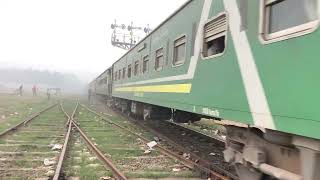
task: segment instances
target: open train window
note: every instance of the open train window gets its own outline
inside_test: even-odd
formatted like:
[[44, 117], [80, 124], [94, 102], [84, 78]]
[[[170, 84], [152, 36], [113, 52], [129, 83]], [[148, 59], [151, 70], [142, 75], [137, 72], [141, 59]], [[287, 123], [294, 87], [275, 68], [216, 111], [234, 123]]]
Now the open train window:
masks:
[[156, 51], [155, 64], [155, 70], [158, 71], [162, 70], [162, 68], [164, 60], [164, 55], [163, 48], [161, 48]]
[[173, 60], [173, 64], [174, 66], [181, 65], [183, 64], [186, 58], [186, 37], [184, 34], [183, 36], [174, 41], [174, 45]]
[[138, 75], [139, 69], [139, 61], [136, 61], [134, 65], [134, 74], [135, 76]]
[[319, 4], [319, 0], [261, 0], [261, 11], [260, 36], [263, 41], [269, 41], [273, 42], [295, 37], [303, 35], [314, 31], [318, 27], [319, 19], [320, 18], [318, 12]]
[[126, 72], [126, 68], [123, 68], [122, 75], [122, 79], [125, 79]]
[[204, 29], [204, 37], [203, 50], [202, 54], [204, 58], [208, 57], [220, 55], [225, 51], [226, 43], [227, 28], [228, 26], [227, 19], [227, 15], [224, 13], [215, 17], [207, 23], [205, 24]]
[[128, 78], [132, 77], [131, 76], [131, 72], [132, 70], [131, 65], [132, 64], [128, 65]]
[[148, 72], [149, 66], [149, 56], [145, 56], [143, 59], [143, 63], [142, 72], [144, 73]]

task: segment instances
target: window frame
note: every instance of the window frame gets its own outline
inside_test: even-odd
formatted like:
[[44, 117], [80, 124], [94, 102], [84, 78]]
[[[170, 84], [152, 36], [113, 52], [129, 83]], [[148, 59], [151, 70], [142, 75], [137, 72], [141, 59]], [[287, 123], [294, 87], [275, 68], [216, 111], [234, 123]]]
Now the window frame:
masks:
[[[150, 59], [149, 55], [145, 55], [144, 57], [143, 55], [142, 62], [142, 74], [148, 73], [149, 71], [149, 65]], [[146, 70], [145, 72], [144, 69], [144, 65], [145, 59], [147, 56], [148, 66]]]
[[125, 79], [126, 77], [126, 68], [125, 66], [122, 70], [122, 79]]
[[[128, 66], [128, 68], [127, 73], [128, 71], [127, 75], [128, 79], [132, 77], [132, 68], [130, 63]], [[129, 70], [130, 68], [130, 72]]]
[[[221, 12], [207, 20], [202, 27], [203, 28], [202, 33], [202, 40], [201, 55], [202, 60], [206, 60], [215, 58], [224, 55], [227, 49], [228, 36], [229, 26], [229, 16], [227, 12], [228, 11], [225, 11]], [[227, 27], [225, 32], [220, 34], [220, 35], [216, 37], [216, 39], [221, 38], [219, 37], [225, 36], [225, 47], [223, 52], [218, 54], [216, 54], [209, 56], [206, 57], [203, 55], [204, 51], [203, 47], [205, 42], [204, 34], [205, 32], [205, 26], [209, 23], [213, 21], [220, 16], [221, 16], [224, 15], [226, 16]]]
[[[134, 70], [132, 71], [134, 71], [133, 75], [134, 73], [134, 76], [138, 76], [139, 74], [139, 64], [140, 66], [139, 60], [138, 60], [134, 62]], [[136, 64], [138, 66], [136, 71]]]
[[[163, 68], [165, 61], [164, 63], [165, 59], [165, 48], [163, 47], [158, 48], [155, 52], [155, 60], [154, 67], [155, 71], [161, 71]], [[156, 66], [156, 62], [158, 57], [161, 57], [162, 55], [163, 59], [162, 65], [157, 68]], [[157, 54], [158, 50], [159, 51], [162, 50], [162, 54], [160, 55]]]
[[[178, 67], [184, 65], [185, 62], [187, 58], [187, 45], [188, 41], [187, 37], [188, 38], [187, 34], [183, 34], [179, 35], [175, 40], [174, 38], [173, 45], [172, 60], [172, 67]], [[180, 63], [175, 64], [175, 54], [176, 50], [175, 52], [176, 47], [180, 46], [181, 44], [185, 44], [185, 59]], [[177, 43], [175, 42], [182, 38], [185, 37], [185, 41], [184, 42], [177, 45], [174, 45]]]
[[320, 19], [292, 27], [276, 32], [272, 33], [269, 33], [270, 17], [270, 7], [268, 8], [272, 4], [282, 0], [261, 0], [260, 3], [260, 10], [259, 35], [259, 39], [262, 44], [267, 44], [285, 40], [298, 37], [301, 36], [314, 32], [319, 27], [320, 23]]

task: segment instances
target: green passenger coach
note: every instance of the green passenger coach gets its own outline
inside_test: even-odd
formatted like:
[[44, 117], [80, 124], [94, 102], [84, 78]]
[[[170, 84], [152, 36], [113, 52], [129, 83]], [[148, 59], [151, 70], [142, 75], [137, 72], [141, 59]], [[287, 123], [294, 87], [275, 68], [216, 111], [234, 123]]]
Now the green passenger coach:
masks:
[[125, 111], [140, 115], [145, 118], [168, 119], [172, 117], [178, 122], [195, 121], [203, 117], [214, 119], [227, 128], [228, 134], [225, 153], [225, 159], [236, 166], [240, 179], [248, 180], [265, 178], [267, 176], [283, 179], [302, 179], [315, 180], [320, 178], [320, 112], [318, 107], [320, 100], [320, 84], [317, 80], [320, 76], [320, 32], [318, 28], [320, 23], [320, 0], [192, 0], [187, 2], [169, 17], [134, 47], [113, 64], [111, 68], [100, 76], [109, 79], [99, 91], [99, 95], [104, 95], [118, 107]]

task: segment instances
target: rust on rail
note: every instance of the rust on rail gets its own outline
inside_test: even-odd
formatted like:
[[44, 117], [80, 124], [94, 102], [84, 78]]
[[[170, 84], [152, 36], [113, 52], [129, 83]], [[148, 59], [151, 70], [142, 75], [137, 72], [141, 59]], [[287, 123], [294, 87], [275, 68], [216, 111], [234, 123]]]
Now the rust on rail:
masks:
[[[201, 170], [209, 174], [210, 175], [223, 180], [229, 180], [229, 178], [222, 175], [208, 168], [204, 167], [197, 163], [193, 161], [186, 159], [183, 157], [157, 144], [155, 147], [159, 149], [163, 154], [167, 154], [166, 155], [179, 160], [180, 161], [186, 166], [192, 169], [194, 169], [196, 168]], [[150, 140], [128, 129], [120, 125], [115, 123], [111, 120], [98, 113], [93, 110], [82, 104], [80, 105], [85, 108], [92, 113], [98, 116], [105, 121], [118, 127], [121, 129], [122, 129], [139, 138], [145, 142], [145, 143], [150, 142]]]
[[81, 129], [74, 121], [72, 121], [73, 125], [73, 127], [74, 125], [82, 137], [90, 147], [90, 148], [99, 158], [99, 159], [103, 161], [105, 165], [107, 165], [112, 171], [116, 177], [117, 179], [126, 180], [128, 180], [127, 179], [123, 173], [118, 169], [116, 167], [110, 160], [106, 158], [102, 152], [95, 146]]
[[[65, 138], [63, 148], [60, 154], [53, 179], [54, 180], [58, 180], [61, 172], [62, 167], [66, 152], [68, 143], [70, 138], [71, 130], [72, 126], [72, 122], [71, 119], [73, 118], [74, 114], [71, 117], [67, 114], [62, 105], [62, 103], [60, 103], [60, 108], [63, 112], [67, 118], [68, 120], [68, 130], [66, 136], [65, 134]], [[74, 111], [76, 110], [77, 106], [76, 107]]]
[[87, 145], [96, 155], [104, 164], [105, 167], [113, 172], [116, 179], [123, 180], [127, 180], [127, 179], [123, 173], [119, 170], [116, 167], [111, 161], [112, 160], [107, 159], [104, 155], [94, 144], [86, 135], [76, 123], [74, 119], [77, 110], [79, 105], [79, 103], [78, 102], [71, 116], [68, 115], [61, 104], [60, 105], [61, 109], [64, 113], [65, 115], [68, 119], [67, 126], [68, 124], [68, 131], [65, 140], [63, 148], [61, 153], [60, 156], [53, 180], [58, 180], [61, 172], [62, 166], [67, 148], [67, 144], [69, 140], [69, 137], [71, 133], [72, 127], [75, 127], [76, 129], [80, 134], [83, 139], [86, 143]]
[[37, 117], [43, 113], [51, 109], [56, 106], [57, 106], [57, 103], [52, 105], [44, 109], [39, 112], [36, 113], [26, 119], [14, 126], [8, 129], [1, 133], [0, 132], [0, 137], [2, 137], [8, 134], [13, 131], [17, 130], [19, 127], [24, 126]]

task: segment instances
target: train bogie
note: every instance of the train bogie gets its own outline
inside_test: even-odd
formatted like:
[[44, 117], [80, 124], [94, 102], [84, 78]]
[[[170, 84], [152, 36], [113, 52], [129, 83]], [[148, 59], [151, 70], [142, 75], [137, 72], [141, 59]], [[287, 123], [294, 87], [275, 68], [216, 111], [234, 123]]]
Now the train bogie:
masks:
[[179, 110], [175, 110], [173, 113], [173, 121], [176, 122], [181, 123], [185, 123], [199, 121], [201, 120], [201, 115], [196, 114], [184, 111]]

